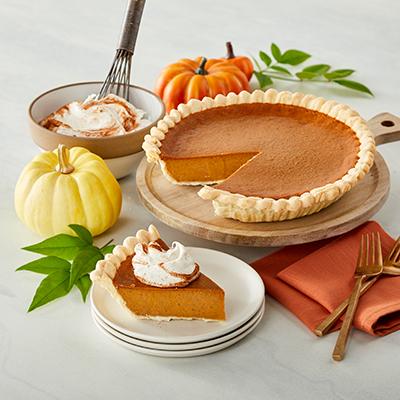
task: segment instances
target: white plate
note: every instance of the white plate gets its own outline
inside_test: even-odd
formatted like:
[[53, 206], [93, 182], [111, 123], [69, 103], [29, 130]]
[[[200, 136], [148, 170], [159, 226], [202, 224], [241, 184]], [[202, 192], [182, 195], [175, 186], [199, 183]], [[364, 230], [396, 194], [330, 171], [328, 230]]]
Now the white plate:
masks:
[[96, 313], [92, 308], [92, 316], [100, 326], [110, 333], [119, 338], [135, 345], [144, 346], [150, 348], [165, 350], [184, 350], [200, 348], [218, 344], [228, 340], [238, 335], [243, 332], [256, 322], [264, 313], [265, 307], [265, 301], [255, 315], [248, 321], [235, 330], [226, 334], [213, 339], [190, 343], [160, 343], [141, 340], [131, 336], [126, 335], [114, 329], [105, 323]]
[[112, 298], [106, 290], [95, 284], [92, 289], [90, 295], [91, 305], [102, 320], [114, 329], [129, 336], [148, 341], [164, 343], [180, 343], [195, 342], [212, 339], [233, 331], [250, 319], [259, 309], [264, 300], [265, 291], [263, 283], [256, 271], [240, 259], [224, 253], [213, 250], [200, 248], [190, 248], [193, 256], [200, 265], [202, 271], [225, 290], [225, 307], [227, 318], [224, 322], [213, 322], [178, 320], [165, 322], [133, 318], [131, 314]]
[[194, 344], [195, 345], [206, 342], [217, 340], [222, 337], [233, 334], [235, 332], [241, 329], [243, 330], [250, 325], [259, 317], [261, 313], [263, 314], [265, 310], [265, 299], [261, 305], [259, 309], [251, 317], [240, 326], [233, 330], [222, 335], [214, 337], [209, 339], [192, 342], [171, 343], [165, 342], [158, 342], [140, 339], [131, 334], [128, 335], [118, 330], [107, 324], [107, 321], [104, 320], [101, 315], [98, 314], [94, 308], [91, 308], [92, 317], [95, 317], [105, 328], [109, 330], [113, 333], [115, 332], [124, 336], [138, 341], [144, 343], [159, 345], [176, 346], [182, 346]]
[[244, 332], [254, 324], [264, 315], [264, 302], [259, 310], [250, 320], [234, 331], [214, 339], [194, 343], [174, 344], [165, 344], [139, 340], [133, 337], [125, 335], [115, 330], [107, 324], [92, 310], [92, 316], [96, 323], [105, 330], [114, 336], [131, 344], [152, 349], [161, 350], [187, 350], [198, 349], [215, 345], [230, 340]]
[[218, 344], [201, 348], [189, 350], [166, 350], [154, 349], [142, 346], [138, 346], [130, 343], [119, 338], [110, 333], [101, 326], [95, 316], [94, 320], [95, 324], [105, 335], [116, 343], [130, 350], [140, 353], [153, 356], [174, 358], [195, 357], [210, 354], [219, 351], [231, 346], [239, 341], [249, 334], [255, 329], [262, 319], [262, 315], [245, 331], [231, 339]]

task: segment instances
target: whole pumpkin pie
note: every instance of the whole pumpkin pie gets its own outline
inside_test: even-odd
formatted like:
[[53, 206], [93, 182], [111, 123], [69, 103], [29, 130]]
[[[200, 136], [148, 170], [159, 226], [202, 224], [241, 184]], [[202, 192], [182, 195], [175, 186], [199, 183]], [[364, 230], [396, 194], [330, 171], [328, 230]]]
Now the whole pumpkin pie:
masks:
[[223, 289], [201, 272], [200, 266], [194, 261], [186, 248], [178, 242], [174, 242], [171, 248], [162, 240], [156, 228], [151, 224], [148, 231], [142, 230], [138, 231], [136, 236], [126, 238], [122, 244], [115, 247], [112, 254], [106, 255], [104, 260], [98, 262], [95, 269], [91, 274], [91, 280], [107, 289], [114, 298], [126, 309], [136, 317], [148, 319], [164, 320], [179, 319], [225, 320]]
[[280, 92], [271, 89], [265, 92], [257, 90], [252, 93], [242, 92], [238, 95], [231, 93], [226, 96], [219, 95], [214, 99], [192, 100], [172, 111], [146, 136], [143, 146], [149, 162], [159, 162], [165, 176], [174, 184], [189, 185], [206, 185], [198, 193], [203, 199], [212, 200], [216, 215], [248, 222], [273, 221], [295, 218], [314, 213], [336, 201], [354, 186], [369, 170], [373, 163], [375, 146], [373, 136], [365, 123], [358, 114], [347, 106], [300, 93]]

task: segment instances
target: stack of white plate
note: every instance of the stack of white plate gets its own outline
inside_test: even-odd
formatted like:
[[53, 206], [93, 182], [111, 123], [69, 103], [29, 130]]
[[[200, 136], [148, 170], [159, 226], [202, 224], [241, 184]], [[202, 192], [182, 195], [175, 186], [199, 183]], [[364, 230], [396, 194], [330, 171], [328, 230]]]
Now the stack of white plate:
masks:
[[204, 355], [218, 351], [233, 345], [253, 331], [262, 319], [264, 312], [264, 285], [258, 274], [246, 263], [235, 257], [214, 250], [198, 248], [190, 248], [192, 255], [201, 267], [201, 271], [217, 283], [225, 292], [226, 321], [220, 322], [189, 321], [185, 320], [159, 321], [136, 319], [124, 309], [100, 286], [94, 285], [90, 295], [93, 320], [98, 328], [108, 337], [117, 343], [131, 350], [150, 355], [165, 357], [188, 357]]

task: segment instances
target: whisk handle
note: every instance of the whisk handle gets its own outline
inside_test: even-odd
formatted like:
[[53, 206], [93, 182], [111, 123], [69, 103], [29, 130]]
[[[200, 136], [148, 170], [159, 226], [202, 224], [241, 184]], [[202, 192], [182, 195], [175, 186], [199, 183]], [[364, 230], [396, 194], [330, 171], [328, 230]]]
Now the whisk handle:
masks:
[[128, 0], [128, 2], [124, 20], [121, 34], [118, 46], [118, 49], [123, 49], [128, 51], [133, 54], [135, 46], [139, 28], [142, 15], [145, 3], [145, 0]]

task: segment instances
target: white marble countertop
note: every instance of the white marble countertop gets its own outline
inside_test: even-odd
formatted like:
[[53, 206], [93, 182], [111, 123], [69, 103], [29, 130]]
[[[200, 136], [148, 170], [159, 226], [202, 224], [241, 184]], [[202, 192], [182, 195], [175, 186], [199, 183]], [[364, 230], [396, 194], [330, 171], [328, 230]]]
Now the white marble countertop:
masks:
[[[2, 260], [0, 274], [0, 398], [6, 400], [161, 398], [166, 399], [219, 399], [394, 399], [399, 397], [400, 333], [377, 339], [357, 331], [352, 338], [347, 358], [341, 363], [332, 362], [330, 356], [336, 334], [318, 340], [293, 315], [269, 298], [264, 320], [254, 333], [230, 349], [204, 357], [188, 359], [162, 359], [140, 355], [120, 348], [98, 332], [91, 320], [88, 304], [82, 304], [77, 291], [28, 315], [26, 310], [40, 278], [30, 273], [14, 273], [15, 268], [34, 257], [18, 249], [40, 240], [17, 220], [13, 207], [13, 189], [21, 169], [38, 151], [29, 136], [26, 115], [27, 106], [32, 98], [47, 89], [66, 83], [103, 78], [112, 58], [124, 7], [124, 1], [72, 0], [63, 3], [46, 0], [2, 0], [0, 6], [0, 94], [1, 170], [0, 237]], [[165, 1], [147, 0], [134, 62], [133, 79], [136, 84], [151, 88], [161, 67], [183, 56], [223, 55], [225, 40], [232, 40], [239, 53], [253, 53], [275, 41], [285, 48], [296, 47], [316, 55], [315, 61], [356, 69], [358, 79], [372, 88], [376, 95], [373, 99], [338, 88], [330, 91], [305, 85], [289, 86], [294, 90], [303, 90], [344, 101], [356, 108], [366, 119], [384, 110], [400, 114], [400, 30], [399, 25], [400, 3], [394, 0], [386, 1], [338, 0], [334, 2], [288, 0], [283, 2], [249, 1]], [[124, 194], [123, 212], [118, 225], [98, 240], [102, 242], [112, 237], [117, 242], [133, 231], [156, 220], [138, 203], [133, 175], [121, 182]], [[400, 142], [379, 148], [391, 169], [392, 185], [390, 198], [375, 218], [393, 235], [400, 234]], [[272, 250], [226, 246], [194, 238], [157, 223], [166, 239], [176, 238], [189, 245], [215, 248], [235, 255], [245, 260], [253, 260]]]

